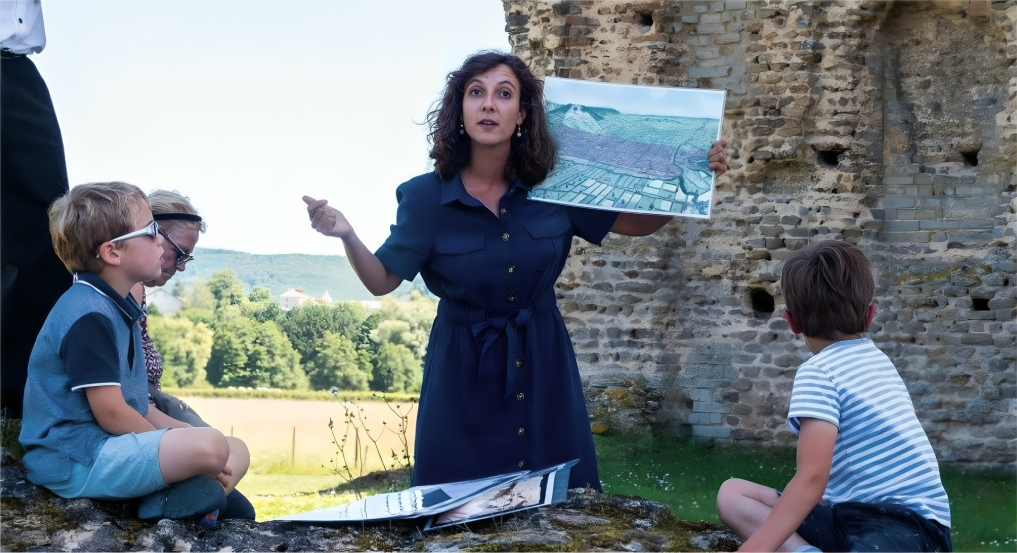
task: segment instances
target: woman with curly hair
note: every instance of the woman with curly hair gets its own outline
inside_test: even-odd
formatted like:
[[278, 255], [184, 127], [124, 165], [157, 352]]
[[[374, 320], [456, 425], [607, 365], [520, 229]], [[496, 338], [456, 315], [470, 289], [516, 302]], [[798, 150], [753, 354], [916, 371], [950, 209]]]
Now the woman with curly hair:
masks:
[[[579, 463], [571, 469], [569, 487], [601, 488], [589, 420], [574, 351], [552, 289], [569, 253], [574, 235], [598, 245], [609, 231], [632, 236], [645, 236], [667, 224], [668, 217], [577, 208], [527, 200], [527, 192], [546, 177], [555, 162], [555, 148], [544, 114], [542, 84], [518, 56], [496, 52], [479, 52], [450, 74], [440, 104], [428, 114], [434, 171], [409, 180], [397, 188], [398, 216], [387, 241], [373, 254], [363, 244], [343, 215], [323, 201], [304, 196], [314, 230], [342, 239], [349, 261], [366, 287], [377, 296], [391, 292], [404, 280], [413, 280], [418, 273], [440, 301], [427, 352], [417, 421], [413, 485], [421, 485], [466, 480], [531, 468], [538, 469], [579, 458]], [[720, 174], [726, 171], [725, 143], [719, 140], [710, 151], [710, 168]]]

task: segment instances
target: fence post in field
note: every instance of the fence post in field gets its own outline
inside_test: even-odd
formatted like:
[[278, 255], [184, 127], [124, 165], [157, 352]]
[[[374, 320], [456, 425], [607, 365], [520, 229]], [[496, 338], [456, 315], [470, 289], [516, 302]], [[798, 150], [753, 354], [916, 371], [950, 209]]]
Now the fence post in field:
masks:
[[296, 429], [297, 428], [293, 427], [292, 437], [291, 454], [291, 465], [292, 467], [295, 463], [295, 445]]

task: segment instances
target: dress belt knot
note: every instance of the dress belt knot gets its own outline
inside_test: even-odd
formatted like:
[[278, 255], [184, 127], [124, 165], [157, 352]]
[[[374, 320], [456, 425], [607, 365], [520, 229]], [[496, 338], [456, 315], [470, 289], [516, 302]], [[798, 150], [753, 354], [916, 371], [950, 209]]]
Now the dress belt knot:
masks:
[[505, 384], [505, 399], [509, 398], [515, 392], [521, 377], [522, 367], [515, 362], [523, 358], [523, 350], [520, 338], [520, 331], [524, 330], [532, 318], [533, 312], [531, 308], [514, 311], [503, 317], [493, 317], [471, 325], [471, 330], [475, 338], [485, 341], [481, 351], [478, 377], [483, 379], [496, 365], [495, 359], [488, 359], [493, 353], [493, 346], [503, 335], [506, 339]]

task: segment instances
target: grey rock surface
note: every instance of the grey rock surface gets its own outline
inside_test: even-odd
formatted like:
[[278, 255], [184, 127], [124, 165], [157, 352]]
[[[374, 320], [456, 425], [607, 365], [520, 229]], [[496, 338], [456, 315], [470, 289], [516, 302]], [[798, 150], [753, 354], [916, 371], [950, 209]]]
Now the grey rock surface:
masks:
[[22, 463], [4, 451], [0, 480], [1, 515], [0, 520], [0, 549], [7, 551], [355, 551], [378, 550], [417, 551], [704, 551], [734, 551], [741, 542], [733, 533], [713, 523], [681, 521], [666, 505], [641, 498], [600, 493], [590, 490], [570, 490], [567, 501], [559, 505], [431, 532], [422, 532], [423, 521], [413, 520], [380, 524], [327, 527], [292, 523], [224, 520], [212, 531], [193, 521], [144, 522], [134, 518], [136, 506], [130, 502], [118, 502], [63, 499], [27, 481]]

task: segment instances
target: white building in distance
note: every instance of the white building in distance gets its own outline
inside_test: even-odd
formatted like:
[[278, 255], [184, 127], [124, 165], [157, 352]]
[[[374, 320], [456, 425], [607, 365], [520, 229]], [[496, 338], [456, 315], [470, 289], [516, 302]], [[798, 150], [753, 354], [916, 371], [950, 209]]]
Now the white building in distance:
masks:
[[282, 293], [279, 298], [279, 303], [281, 310], [288, 311], [299, 305], [309, 302], [326, 305], [330, 305], [334, 302], [326, 289], [322, 297], [315, 297], [307, 295], [302, 289], [291, 288]]
[[146, 287], [145, 292], [147, 304], [155, 306], [160, 314], [167, 317], [173, 316], [185, 307], [184, 302], [174, 296], [163, 287], [149, 288]]

